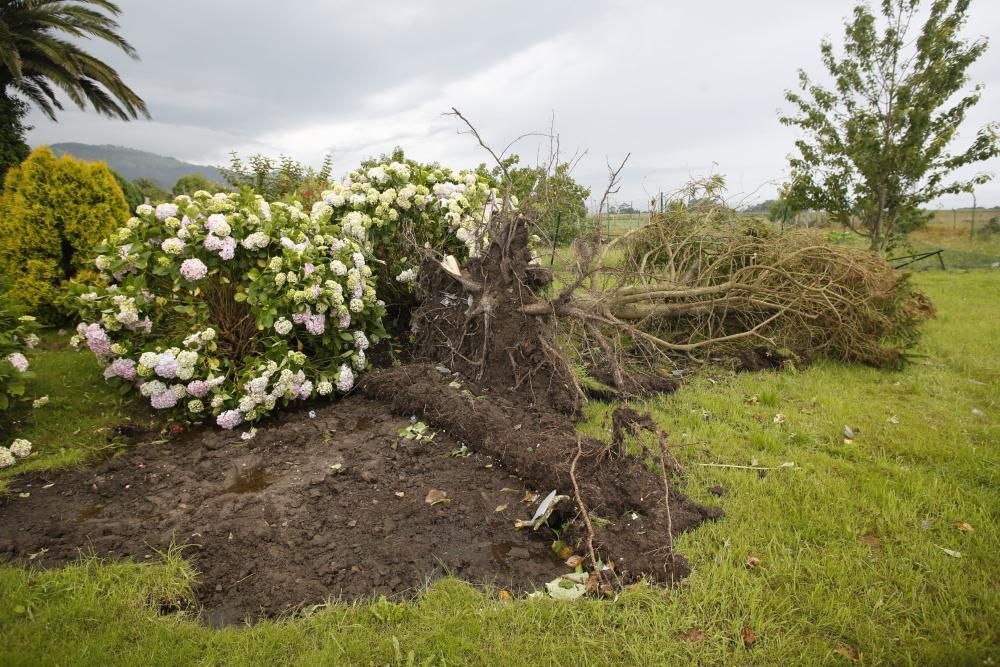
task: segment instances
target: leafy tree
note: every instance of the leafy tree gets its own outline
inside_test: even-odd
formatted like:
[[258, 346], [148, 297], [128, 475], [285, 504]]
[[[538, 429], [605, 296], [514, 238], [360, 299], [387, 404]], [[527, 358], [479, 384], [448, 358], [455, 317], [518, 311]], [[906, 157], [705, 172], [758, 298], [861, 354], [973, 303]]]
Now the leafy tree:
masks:
[[56, 111], [63, 108], [55, 90], [61, 90], [78, 108], [85, 109], [88, 103], [100, 114], [127, 120], [149, 115], [144, 101], [123, 82], [115, 70], [66, 38], [100, 39], [120, 49], [132, 58], [138, 58], [136, 51], [118, 32], [119, 24], [114, 20], [120, 13], [118, 6], [109, 0], [3, 0], [0, 4], [0, 136], [3, 152], [0, 156], [0, 169], [15, 163], [8, 154], [12, 146], [16, 151], [23, 142], [25, 128], [22, 123], [25, 108], [20, 96], [31, 102], [52, 120], [56, 120]]
[[126, 179], [116, 171], [110, 170], [115, 179], [122, 191], [131, 212], [134, 212], [137, 207], [145, 202], [145, 197], [139, 187], [132, 182]]
[[983, 172], [962, 180], [952, 176], [956, 169], [998, 156], [997, 123], [986, 124], [964, 150], [953, 151], [952, 144], [968, 110], [980, 100], [981, 85], [966, 89], [968, 67], [987, 50], [985, 37], [969, 43], [959, 35], [967, 19], [968, 0], [934, 0], [918, 34], [912, 35], [909, 27], [918, 17], [919, 0], [881, 0], [881, 22], [865, 4], [857, 6], [845, 28], [843, 56], [838, 56], [829, 40], [821, 43], [822, 62], [834, 81], [831, 89], [812, 82], [803, 70], [799, 72], [800, 93], [786, 91], [786, 99], [796, 107], [794, 115], [781, 116], [781, 123], [799, 128], [805, 135], [795, 142], [799, 154], [789, 157], [792, 174], [788, 199], [796, 208], [826, 210], [833, 220], [869, 237], [872, 249], [881, 252], [891, 248], [898, 239], [926, 220], [920, 208], [941, 195], [968, 192], [993, 177]]
[[795, 217], [798, 212], [789, 198], [788, 186], [786, 185], [781, 188], [778, 198], [770, 201], [767, 211], [767, 216], [770, 221], [780, 223], [782, 229]]
[[47, 146], [33, 151], [22, 165], [11, 168], [6, 175], [3, 194], [0, 198], [0, 279], [11, 283], [11, 292], [23, 303], [46, 319], [53, 319], [59, 288], [64, 281], [93, 270], [94, 246], [129, 218], [129, 209], [121, 189], [105, 163], [80, 161], [68, 155], [56, 158]]
[[23, 123], [23, 119], [27, 112], [27, 107], [26, 103], [18, 99], [0, 95], [0, 179], [5, 174], [9, 168], [22, 162], [30, 154], [30, 149], [25, 140], [25, 134], [28, 129]]
[[167, 200], [171, 195], [163, 189], [153, 180], [145, 177], [141, 177], [132, 182], [139, 189], [144, 199], [153, 202], [161, 202]]
[[329, 186], [332, 169], [332, 159], [329, 155], [325, 157], [322, 166], [318, 171], [282, 154], [277, 160], [261, 154], [250, 155], [244, 162], [234, 150], [231, 154], [230, 167], [220, 169], [228, 184], [236, 190], [248, 187], [269, 200], [299, 200], [308, 205], [319, 199], [321, 192]]
[[505, 170], [498, 165], [489, 170], [483, 163], [477, 169], [477, 173], [503, 192], [509, 186], [511, 194], [517, 198], [520, 207], [534, 215], [542, 232], [549, 242], [565, 243], [576, 237], [587, 218], [586, 200], [590, 195], [590, 189], [579, 184], [572, 178], [570, 163], [559, 163], [551, 172], [542, 167], [516, 166], [521, 159], [515, 154], [503, 159]]
[[191, 195], [200, 190], [216, 193], [225, 189], [224, 187], [210, 180], [200, 173], [194, 173], [179, 177], [172, 189], [173, 196], [186, 195]]

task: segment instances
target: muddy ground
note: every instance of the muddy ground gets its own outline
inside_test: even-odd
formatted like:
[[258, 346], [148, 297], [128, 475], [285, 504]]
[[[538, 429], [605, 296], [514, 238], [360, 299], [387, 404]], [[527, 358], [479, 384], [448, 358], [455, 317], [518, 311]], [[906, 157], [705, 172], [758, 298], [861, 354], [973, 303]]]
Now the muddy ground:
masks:
[[[259, 427], [255, 438], [243, 442], [238, 433], [205, 427], [162, 441], [140, 445], [88, 469], [17, 478], [0, 504], [0, 558], [39, 567], [63, 566], [88, 553], [111, 559], [151, 560], [172, 544], [187, 545], [183, 552], [201, 575], [191, 607], [202, 609], [208, 623], [222, 625], [283, 614], [330, 600], [350, 600], [375, 595], [412, 598], [428, 582], [445, 574], [518, 593], [529, 592], [571, 570], [553, 550], [554, 533], [544, 526], [538, 531], [514, 528], [514, 520], [530, 518], [542, 497], [554, 488], [567, 496], [549, 521], [580, 556], [587, 556], [586, 537], [568, 474], [577, 439], [568, 417], [524, 407], [470, 384], [462, 385], [428, 365], [374, 373], [360, 394], [308, 411], [289, 412]], [[610, 458], [603, 443], [587, 439], [575, 474], [589, 515], [599, 522], [592, 540], [599, 559], [614, 566], [617, 583], [628, 583], [642, 576], [667, 584], [686, 576], [689, 567], [681, 555], [668, 553], [661, 479], [632, 457]], [[693, 504], [672, 490], [673, 533], [688, 530], [721, 512]], [[431, 441], [415, 441], [400, 436], [413, 417], [426, 421], [436, 433]], [[447, 494], [442, 502], [427, 503], [431, 491]]]
[[[314, 419], [299, 411], [260, 428], [255, 439], [243, 443], [236, 434], [213, 429], [187, 434], [167, 443], [143, 445], [86, 470], [17, 479], [0, 505], [0, 557], [20, 560], [42, 551], [29, 563], [46, 567], [65, 565], [86, 552], [109, 558], [151, 559], [172, 543], [192, 545], [183, 551], [201, 574], [197, 597], [213, 623], [233, 623], [247, 617], [270, 616], [327, 600], [380, 595], [412, 596], [428, 581], [447, 572], [464, 579], [523, 593], [571, 570], [551, 551], [551, 532], [514, 529], [513, 520], [529, 518], [535, 507], [523, 501], [526, 491], [534, 491], [474, 449], [466, 456], [451, 455], [462, 446], [442, 432], [426, 443], [398, 437], [411, 420], [390, 413], [386, 404], [354, 396], [317, 410]], [[432, 505], [424, 501], [431, 489], [447, 492], [447, 501]]]

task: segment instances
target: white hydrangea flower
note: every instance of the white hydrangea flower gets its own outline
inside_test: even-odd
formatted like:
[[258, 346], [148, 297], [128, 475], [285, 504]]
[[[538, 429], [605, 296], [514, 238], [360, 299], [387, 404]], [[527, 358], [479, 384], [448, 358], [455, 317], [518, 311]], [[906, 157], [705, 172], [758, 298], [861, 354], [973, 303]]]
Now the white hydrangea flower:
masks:
[[32, 450], [32, 444], [28, 439], [18, 438], [13, 441], [9, 449], [10, 453], [14, 455], [17, 458], [24, 458], [30, 455]]

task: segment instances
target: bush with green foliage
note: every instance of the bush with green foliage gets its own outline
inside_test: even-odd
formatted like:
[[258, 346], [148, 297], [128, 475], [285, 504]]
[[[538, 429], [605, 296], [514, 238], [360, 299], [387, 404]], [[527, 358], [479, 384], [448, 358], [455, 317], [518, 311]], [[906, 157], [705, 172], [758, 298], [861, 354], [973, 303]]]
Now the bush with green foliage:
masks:
[[28, 359], [26, 355], [40, 341], [36, 333], [38, 328], [34, 318], [23, 313], [23, 308], [14, 303], [5, 289], [0, 285], [0, 411], [8, 409], [14, 401], [23, 396], [26, 388], [25, 381], [31, 377]]
[[57, 159], [47, 147], [37, 148], [20, 166], [11, 168], [5, 178], [3, 194], [0, 198], [0, 278], [10, 283], [12, 293], [34, 313], [45, 319], [53, 319], [57, 315], [55, 307], [62, 283], [92, 269], [95, 245], [128, 218], [128, 206], [121, 189], [106, 164], [85, 162], [66, 155]]
[[501, 191], [509, 190], [521, 209], [530, 214], [537, 224], [537, 230], [547, 243], [565, 244], [577, 237], [586, 223], [587, 217], [586, 201], [590, 194], [590, 189], [580, 184], [572, 177], [570, 163], [558, 163], [552, 171], [541, 167], [516, 166], [520, 159], [516, 154], [503, 159], [504, 167], [496, 166], [490, 171], [482, 164], [477, 169], [477, 174], [492, 186]]
[[392, 154], [366, 161], [331, 187], [313, 207], [328, 210], [347, 236], [361, 242], [378, 261], [373, 268], [379, 280], [380, 296], [390, 304], [406, 304], [412, 301], [411, 285], [415, 280], [422, 258], [417, 249], [432, 250], [441, 255], [453, 254], [459, 261], [479, 254], [489, 242], [486, 225], [498, 203], [496, 191], [474, 172], [453, 170], [437, 163], [421, 163], [406, 158], [402, 150], [396, 149]]
[[198, 173], [192, 173], [180, 177], [175, 183], [172, 189], [173, 196], [188, 195], [192, 195], [196, 192], [200, 191], [217, 192], [224, 189], [222, 186], [210, 180], [202, 174]]
[[481, 227], [489, 211], [490, 190], [471, 174], [460, 174], [440, 166], [394, 161], [353, 170], [306, 213], [300, 203], [269, 202], [250, 191], [175, 197], [173, 203], [139, 207], [136, 215], [101, 244], [95, 263], [108, 287], [73, 286], [70, 302], [81, 318], [76, 344], [84, 342], [105, 366], [105, 376], [126, 392], [136, 385], [155, 409], [170, 410], [189, 420], [212, 415], [223, 429], [254, 422], [284, 404], [351, 390], [356, 374], [367, 367], [366, 349], [383, 337], [384, 294], [407, 293], [420, 263], [410, 244], [426, 245], [463, 257], [476, 253], [486, 239]]
[[247, 192], [179, 196], [171, 203], [140, 206], [136, 215], [101, 244], [95, 263], [108, 287], [73, 286], [72, 304], [81, 318], [75, 343], [84, 342], [106, 367], [104, 376], [127, 391], [135, 385], [154, 407], [196, 420], [212, 414], [220, 426], [229, 428], [261, 418], [282, 404], [350, 390], [356, 373], [367, 366], [365, 350], [382, 336], [383, 305], [376, 299], [375, 284], [361, 244], [346, 235], [321, 211], [310, 216], [297, 205], [270, 202]]
[[331, 187], [332, 160], [329, 155], [325, 157], [322, 166], [318, 171], [283, 154], [276, 160], [261, 154], [252, 154], [245, 163], [234, 150], [231, 154], [230, 166], [221, 170], [229, 186], [235, 189], [250, 188], [268, 200], [299, 201], [308, 207], [320, 199], [322, 192]]
[[140, 188], [117, 172], [111, 169], [113, 175], [121, 188], [130, 211], [134, 211], [137, 207], [145, 202], [145, 197]]

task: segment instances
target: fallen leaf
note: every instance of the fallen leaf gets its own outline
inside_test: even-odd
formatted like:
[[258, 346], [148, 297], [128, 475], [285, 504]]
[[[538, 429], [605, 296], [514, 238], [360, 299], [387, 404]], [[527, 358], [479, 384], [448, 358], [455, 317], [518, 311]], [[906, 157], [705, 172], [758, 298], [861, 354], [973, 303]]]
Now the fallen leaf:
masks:
[[395, 492], [395, 496], [401, 498], [405, 496], [405, 492], [399, 491], [397, 492]]
[[43, 489], [47, 489], [52, 487], [56, 484], [52, 483], [49, 483], [41, 487]]
[[743, 644], [745, 648], [749, 650], [753, 647], [756, 642], [756, 636], [753, 630], [748, 626], [744, 626], [742, 630], [742, 634]]
[[18, 493], [18, 497], [21, 498], [26, 498], [30, 497], [30, 492], [20, 492], [22, 493]]
[[888, 422], [897, 426], [900, 422], [899, 418], [895, 415], [889, 417]]
[[435, 489], [430, 489], [425, 499], [426, 504], [435, 505], [441, 503], [449, 502], [450, 500], [447, 496], [447, 492]]
[[845, 424], [843, 433], [845, 440], [852, 440], [855, 438], [855, 434], [851, 427]]
[[873, 535], [868, 534], [861, 537], [861, 542], [867, 546], [874, 548], [881, 548], [881, 540], [877, 537]]
[[962, 521], [956, 521], [954, 524], [957, 529], [961, 532], [966, 533], [971, 533], [975, 532], [974, 528], [966, 522]]
[[546, 589], [551, 598], [564, 600], [574, 600], [580, 598], [587, 592], [587, 588], [590, 576], [586, 573], [574, 573], [563, 575], [545, 584]]
[[525, 491], [521, 501], [522, 502], [530, 504], [535, 502], [538, 499], [539, 495], [529, 491]]
[[575, 568], [582, 564], [584, 560], [584, 556], [578, 555], [573, 555], [566, 559], [565, 563], [568, 567]]
[[787, 461], [780, 464], [778, 468], [785, 469], [796, 467], [794, 462]]
[[702, 643], [707, 637], [704, 631], [699, 628], [693, 628], [685, 633], [680, 633], [676, 635], [677, 639], [688, 642], [698, 644]]
[[758, 558], [754, 556], [750, 556], [746, 562], [747, 568], [754, 569], [762, 565], [762, 561]]
[[552, 490], [540, 504], [531, 520], [519, 520], [515, 522], [515, 528], [522, 528], [530, 527], [535, 531], [546, 521], [553, 511], [558, 503], [563, 500], [568, 500], [568, 496], [562, 495], [557, 495], [557, 490]]
[[746, 401], [747, 404], [752, 405], [757, 404], [758, 402], [758, 397], [755, 395], [751, 395]]
[[504, 511], [508, 508], [508, 504], [504, 504], [500, 505], [495, 508], [495, 512], [499, 513]]
[[503, 602], [510, 602], [513, 600], [513, 596], [509, 591], [501, 589], [498, 593], [499, 599]]
[[938, 548], [942, 550], [946, 554], [954, 558], [961, 558], [962, 556], [961, 552], [954, 550], [949, 549], [939, 546]]
[[852, 662], [855, 663], [859, 662], [860, 658], [860, 654], [858, 650], [852, 646], [842, 644], [838, 644], [833, 652], [840, 654]]
[[568, 545], [563, 545], [556, 552], [559, 558], [564, 560], [568, 560], [573, 554], [573, 548]]

